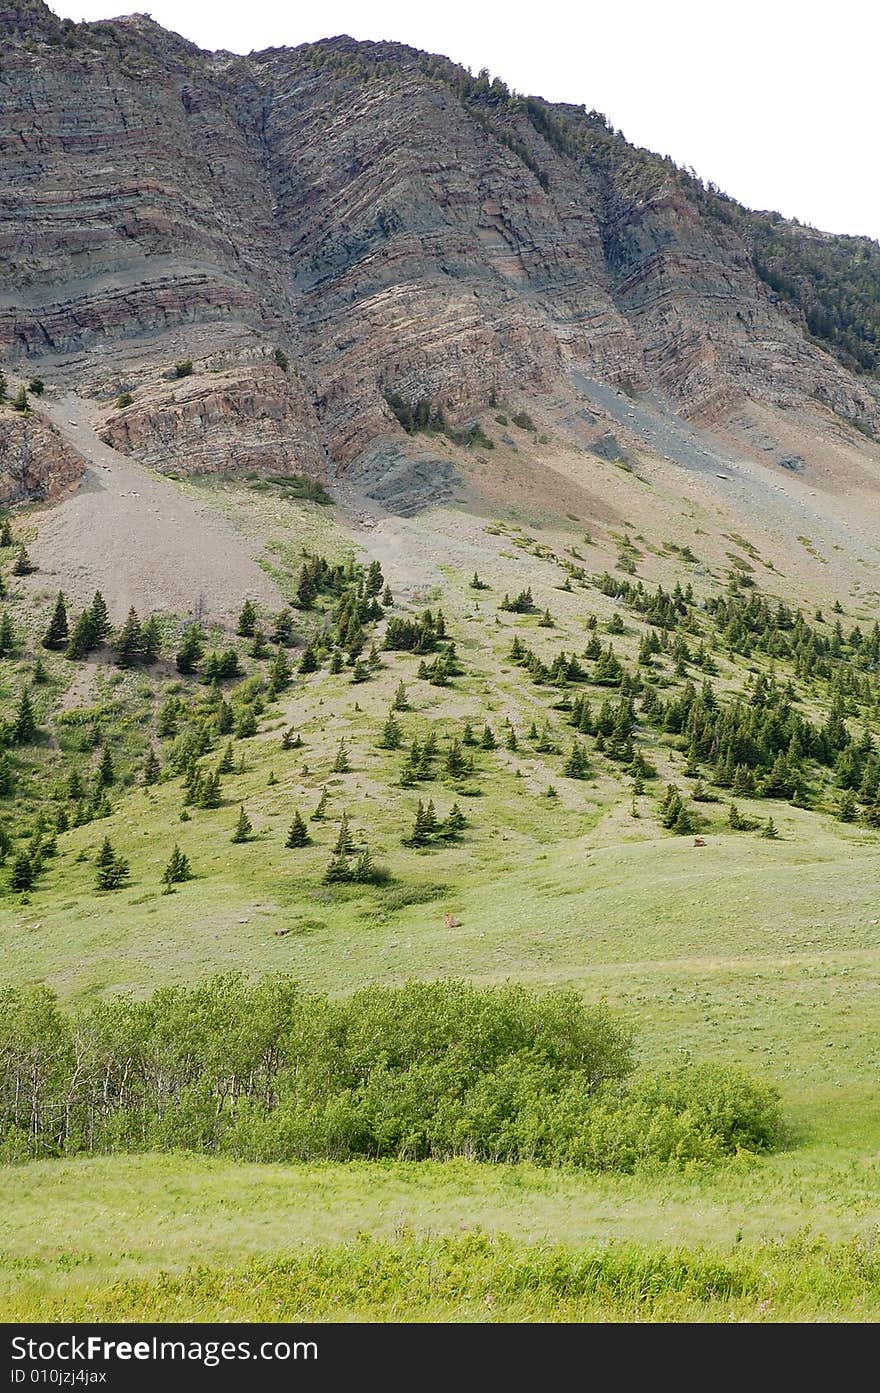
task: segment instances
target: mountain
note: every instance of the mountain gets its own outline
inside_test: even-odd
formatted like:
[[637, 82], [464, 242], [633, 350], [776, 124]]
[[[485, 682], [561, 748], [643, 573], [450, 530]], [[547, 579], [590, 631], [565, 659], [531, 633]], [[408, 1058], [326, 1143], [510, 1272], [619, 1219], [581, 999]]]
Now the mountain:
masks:
[[[818, 430], [880, 432], [878, 361], [880, 247], [866, 239], [829, 237], [772, 215], [751, 213], [656, 155], [630, 146], [599, 112], [512, 94], [503, 83], [402, 45], [337, 39], [241, 56], [204, 52], [141, 15], [99, 23], [61, 21], [39, 0], [1, 0], [0, 27], [6, 33], [0, 88], [0, 358], [9, 373], [39, 374], [93, 401], [100, 435], [109, 445], [161, 471], [344, 475], [381, 494], [393, 474], [396, 491], [416, 503], [449, 493], [449, 480], [406, 413], [461, 429], [510, 395], [577, 404], [583, 379], [653, 398], [699, 426], [735, 430], [750, 449], [767, 424], [742, 417], [751, 404], [816, 416]], [[760, 448], [782, 463], [791, 453], [772, 431]]]

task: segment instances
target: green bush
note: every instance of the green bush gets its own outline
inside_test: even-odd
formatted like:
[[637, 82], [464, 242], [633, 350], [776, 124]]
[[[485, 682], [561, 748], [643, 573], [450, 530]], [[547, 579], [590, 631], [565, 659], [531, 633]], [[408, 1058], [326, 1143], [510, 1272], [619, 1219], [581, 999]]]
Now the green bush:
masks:
[[7, 989], [0, 994], [0, 1157], [8, 1161], [82, 1152], [188, 1149], [257, 1161], [374, 1158], [428, 1159], [465, 1155], [486, 1161], [531, 1159], [539, 1163], [631, 1172], [649, 1165], [709, 1164], [742, 1151], [763, 1152], [778, 1144], [783, 1134], [777, 1096], [771, 1088], [721, 1066], [702, 1066], [633, 1081], [631, 1030], [603, 1006], [587, 1009], [574, 992], [539, 992], [516, 985], [482, 989], [460, 982], [412, 983], [400, 988], [371, 986], [342, 1001], [306, 993], [282, 976], [254, 985], [230, 974], [191, 988], [162, 988], [146, 1000], [117, 999], [93, 1004], [72, 1019], [61, 1012], [51, 991]]

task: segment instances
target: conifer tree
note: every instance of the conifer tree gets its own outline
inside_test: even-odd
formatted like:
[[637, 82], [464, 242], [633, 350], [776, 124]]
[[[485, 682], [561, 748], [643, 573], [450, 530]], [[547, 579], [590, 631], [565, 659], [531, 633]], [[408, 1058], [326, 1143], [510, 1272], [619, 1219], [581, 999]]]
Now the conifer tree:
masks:
[[25, 576], [34, 572], [36, 568], [31, 559], [23, 542], [19, 547], [12, 568], [12, 574], [16, 576]]
[[467, 826], [467, 820], [457, 802], [452, 805], [451, 810], [443, 822], [442, 827], [443, 835], [448, 838], [456, 838]]
[[23, 892], [29, 891], [33, 885], [35, 877], [33, 865], [27, 853], [23, 852], [17, 855], [13, 863], [9, 882], [11, 890]]
[[98, 788], [106, 788], [113, 783], [115, 776], [114, 762], [109, 746], [104, 745], [101, 758], [96, 773], [96, 783]]
[[351, 766], [344, 739], [340, 739], [335, 758], [331, 768], [331, 772], [336, 773], [341, 773], [350, 772]]
[[140, 658], [143, 663], [149, 666], [155, 663], [160, 655], [162, 638], [161, 629], [157, 615], [152, 614], [142, 627], [141, 638], [141, 649]]
[[141, 625], [135, 609], [131, 606], [126, 620], [116, 639], [115, 648], [115, 663], [122, 668], [131, 668], [141, 661], [143, 654], [143, 639]]
[[355, 854], [355, 846], [353, 838], [350, 831], [347, 813], [343, 812], [336, 842], [333, 849], [334, 856]]
[[289, 687], [291, 679], [291, 667], [283, 648], [279, 647], [271, 664], [268, 677], [270, 689], [277, 693], [285, 690]]
[[268, 656], [269, 650], [263, 630], [258, 627], [254, 631], [251, 643], [249, 649], [249, 655], [255, 659], [261, 660]]
[[323, 880], [324, 884], [331, 884], [349, 882], [353, 879], [352, 869], [345, 855], [333, 855], [330, 860], [324, 872]]
[[192, 871], [188, 856], [175, 844], [171, 856], [163, 874], [162, 879], [165, 886], [165, 893], [170, 893], [174, 885], [186, 882], [192, 879]]
[[221, 778], [219, 768], [203, 776], [199, 792], [198, 804], [202, 809], [211, 810], [219, 808], [222, 804]]
[[287, 647], [293, 643], [294, 635], [294, 629], [293, 616], [290, 610], [283, 610], [277, 615], [271, 634], [271, 641], [277, 645]]
[[234, 770], [234, 754], [232, 741], [229, 739], [224, 749], [217, 767], [217, 771], [221, 775], [231, 774]]
[[404, 683], [400, 681], [397, 687], [392, 704], [392, 710], [396, 712], [404, 712], [410, 710], [410, 705]]
[[480, 741], [480, 747], [485, 750], [496, 750], [497, 744], [494, 733], [487, 723], [484, 727]]
[[65, 657], [71, 660], [78, 660], [84, 658], [95, 647], [90, 615], [88, 611], [84, 611], [78, 617], [65, 650]]
[[161, 768], [160, 762], [154, 747], [150, 744], [145, 757], [142, 772], [142, 781], [143, 785], [148, 787], [157, 783], [159, 779]]
[[235, 728], [236, 735], [242, 739], [251, 738], [257, 734], [257, 720], [253, 705], [247, 704], [241, 710]]
[[575, 741], [562, 771], [567, 777], [577, 779], [584, 779], [588, 777], [590, 770], [589, 761], [585, 749], [579, 742]]
[[217, 709], [216, 722], [218, 735], [227, 735], [232, 732], [234, 724], [234, 714], [231, 705], [222, 697]]
[[251, 822], [245, 810], [244, 804], [241, 804], [238, 819], [231, 838], [232, 843], [242, 843], [249, 840], [253, 830]]
[[299, 811], [296, 810], [285, 841], [285, 846], [290, 849], [303, 847], [309, 844], [311, 840], [305, 823]]
[[760, 834], [762, 838], [771, 840], [778, 839], [779, 834], [771, 815], [762, 829]]
[[36, 738], [38, 728], [28, 689], [23, 687], [19, 700], [11, 731], [13, 743], [17, 745], [31, 744]]
[[401, 728], [395, 717], [392, 709], [389, 713], [379, 738], [378, 744], [380, 748], [395, 750], [401, 747], [403, 736]]
[[386, 584], [382, 598], [382, 604], [385, 609], [389, 608], [393, 606], [393, 596], [390, 586]]
[[355, 883], [368, 884], [377, 883], [380, 877], [371, 852], [368, 848], [364, 848], [359, 854], [351, 870], [351, 878]]
[[15, 790], [15, 776], [13, 766], [6, 753], [0, 755], [0, 797], [4, 798], [12, 796]]
[[[5, 548], [12, 547], [14, 540], [10, 520], [8, 516], [4, 516], [0, 525], [0, 547]], [[0, 401], [2, 401], [2, 395], [0, 395]]]
[[100, 591], [96, 591], [89, 612], [91, 624], [91, 631], [94, 636], [95, 643], [99, 643], [109, 635], [112, 627], [106, 603]]
[[59, 591], [55, 603], [48, 627], [42, 639], [42, 646], [51, 650], [60, 650], [66, 647], [68, 640], [68, 622], [65, 601], [63, 593]]
[[246, 637], [251, 637], [255, 634], [257, 615], [256, 609], [251, 599], [246, 599], [240, 612], [236, 631], [239, 636]]
[[311, 821], [321, 821], [325, 818], [329, 803], [329, 794], [325, 785], [322, 789], [318, 803], [311, 815]]
[[175, 659], [177, 670], [183, 675], [188, 675], [192, 673], [203, 654], [203, 644], [200, 627], [196, 624], [191, 624], [186, 628]]
[[5, 657], [14, 651], [16, 641], [14, 628], [12, 620], [8, 612], [4, 610], [0, 616], [0, 657]]
[[286, 750], [300, 748], [304, 745], [301, 736], [296, 733], [294, 727], [290, 726], [284, 732], [281, 743], [281, 749]]
[[298, 666], [298, 671], [302, 674], [309, 674], [318, 670], [318, 661], [313, 647], [310, 643], [304, 650], [300, 659]]
[[333, 651], [330, 659], [329, 668], [330, 675], [337, 675], [342, 672], [344, 663], [342, 650], [336, 646]]

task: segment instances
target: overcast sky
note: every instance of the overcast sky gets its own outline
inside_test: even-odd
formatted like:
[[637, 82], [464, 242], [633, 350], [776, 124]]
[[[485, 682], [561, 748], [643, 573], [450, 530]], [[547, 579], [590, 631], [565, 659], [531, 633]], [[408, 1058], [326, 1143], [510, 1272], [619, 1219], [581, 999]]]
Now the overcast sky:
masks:
[[514, 0], [446, 0], [428, 5], [399, 0], [323, 0], [308, 7], [277, 0], [146, 0], [118, 9], [120, 0], [51, 0], [55, 12], [79, 21], [148, 9], [154, 19], [204, 47], [244, 52], [271, 46], [294, 45], [345, 32], [361, 39], [394, 39], [453, 58], [476, 71], [485, 66], [518, 91], [586, 105], [600, 111], [633, 142], [671, 156], [753, 208], [772, 208], [829, 231], [867, 234], [880, 239], [880, 181], [878, 177], [878, 53], [880, 49], [880, 7], [875, 0], [843, 0], [821, 5], [805, 0], [631, 0], [591, 5], [587, 0], [533, 0], [527, 7]]

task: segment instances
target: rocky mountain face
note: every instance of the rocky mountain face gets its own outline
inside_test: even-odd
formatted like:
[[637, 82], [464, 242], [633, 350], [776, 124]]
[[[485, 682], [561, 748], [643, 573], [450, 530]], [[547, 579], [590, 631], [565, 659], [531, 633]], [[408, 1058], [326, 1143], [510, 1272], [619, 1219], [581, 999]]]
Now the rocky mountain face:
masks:
[[30, 499], [54, 499], [80, 481], [84, 471], [84, 464], [77, 452], [71, 449], [48, 421], [42, 417], [21, 415], [11, 410], [0, 408], [0, 505], [6, 506]]
[[629, 391], [660, 391], [695, 421], [718, 422], [751, 398], [784, 407], [818, 402], [868, 431], [880, 431], [880, 382], [854, 374], [809, 334], [803, 315], [760, 278], [745, 229], [716, 209], [671, 163], [632, 148], [595, 113], [513, 97], [506, 88], [401, 45], [359, 43], [347, 38], [244, 56], [205, 53], [142, 16], [81, 26], [56, 19], [40, 0], [0, 0], [0, 359], [8, 370], [69, 386], [101, 402], [104, 439], [160, 470], [285, 473], [345, 470], [381, 435], [402, 433], [385, 398], [428, 403], [452, 424], [466, 422], [498, 399], [568, 391], [572, 369]]

